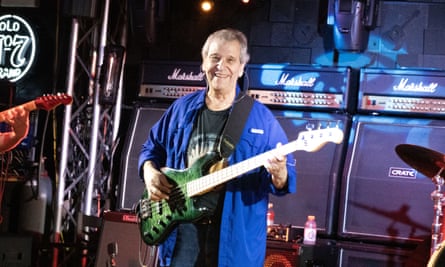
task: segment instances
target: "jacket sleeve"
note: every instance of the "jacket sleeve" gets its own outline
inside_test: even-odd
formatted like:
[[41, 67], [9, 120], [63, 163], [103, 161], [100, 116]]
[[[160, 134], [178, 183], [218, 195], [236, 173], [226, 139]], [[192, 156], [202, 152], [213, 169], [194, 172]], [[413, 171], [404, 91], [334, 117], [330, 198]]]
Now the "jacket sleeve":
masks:
[[[278, 189], [270, 182], [271, 188], [271, 193], [278, 195], [283, 195], [287, 193], [296, 193], [296, 184], [297, 172], [295, 166], [295, 160], [292, 153], [291, 153], [286, 156], [287, 158], [287, 163], [286, 165], [288, 173], [287, 181], [286, 185], [282, 189]], [[270, 132], [270, 137], [269, 142], [271, 146], [276, 146], [276, 144], [280, 143], [284, 145], [288, 143], [289, 141], [285, 132], [278, 120], [274, 119], [271, 123]]]
[[167, 133], [168, 125], [170, 120], [171, 108], [169, 108], [163, 115], [160, 120], [155, 123], [150, 130], [147, 139], [143, 144], [139, 155], [138, 164], [138, 168], [140, 177], [142, 178], [142, 168], [144, 163], [149, 160], [154, 162], [158, 168], [165, 166], [166, 159], [167, 155], [167, 147], [164, 145], [168, 143], [168, 131]]

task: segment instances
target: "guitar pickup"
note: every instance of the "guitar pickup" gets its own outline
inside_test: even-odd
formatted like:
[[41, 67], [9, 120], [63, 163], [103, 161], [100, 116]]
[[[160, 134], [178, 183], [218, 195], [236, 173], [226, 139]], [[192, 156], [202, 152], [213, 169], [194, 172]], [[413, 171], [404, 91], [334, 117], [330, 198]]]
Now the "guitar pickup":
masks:
[[139, 207], [140, 217], [143, 219], [147, 219], [145, 218], [151, 217], [150, 201], [147, 199], [142, 199], [141, 201], [140, 199]]

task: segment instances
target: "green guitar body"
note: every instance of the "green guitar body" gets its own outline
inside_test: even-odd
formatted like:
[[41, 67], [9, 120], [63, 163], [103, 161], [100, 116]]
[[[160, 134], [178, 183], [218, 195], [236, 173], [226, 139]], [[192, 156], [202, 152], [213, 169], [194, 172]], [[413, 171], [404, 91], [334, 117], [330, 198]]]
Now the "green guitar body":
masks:
[[188, 222], [195, 222], [212, 214], [214, 209], [214, 205], [206, 201], [204, 197], [200, 196], [189, 197], [186, 188], [186, 184], [207, 174], [212, 166], [222, 159], [215, 153], [208, 153], [196, 161], [191, 167], [184, 170], [178, 170], [167, 168], [161, 169], [164, 174], [174, 186], [168, 200], [156, 201], [152, 201], [148, 199], [148, 195], [146, 189], [144, 192], [138, 206], [138, 215], [140, 219], [139, 227], [143, 241], [149, 245], [158, 245], [164, 241], [178, 224]]

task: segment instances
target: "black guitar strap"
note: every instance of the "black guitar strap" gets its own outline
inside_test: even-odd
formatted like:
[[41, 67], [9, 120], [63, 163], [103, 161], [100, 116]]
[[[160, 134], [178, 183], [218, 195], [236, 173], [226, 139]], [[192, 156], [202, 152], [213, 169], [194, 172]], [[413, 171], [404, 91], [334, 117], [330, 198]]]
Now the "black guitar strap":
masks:
[[219, 145], [220, 153], [223, 158], [227, 158], [233, 151], [235, 147], [238, 142], [249, 114], [254, 102], [253, 98], [245, 94], [245, 92], [240, 92], [239, 97], [235, 101], [234, 105], [224, 128], [220, 143]]

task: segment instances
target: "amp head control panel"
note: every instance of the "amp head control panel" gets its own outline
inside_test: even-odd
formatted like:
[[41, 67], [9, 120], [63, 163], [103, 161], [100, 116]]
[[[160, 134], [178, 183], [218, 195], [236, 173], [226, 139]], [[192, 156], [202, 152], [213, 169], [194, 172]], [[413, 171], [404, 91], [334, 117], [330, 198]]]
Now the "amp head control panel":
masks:
[[312, 107], [316, 108], [339, 109], [344, 109], [344, 95], [339, 93], [322, 93], [300, 92], [286, 92], [280, 91], [258, 90], [249, 90], [249, 95], [255, 99], [267, 105], [277, 105], [287, 107]]

